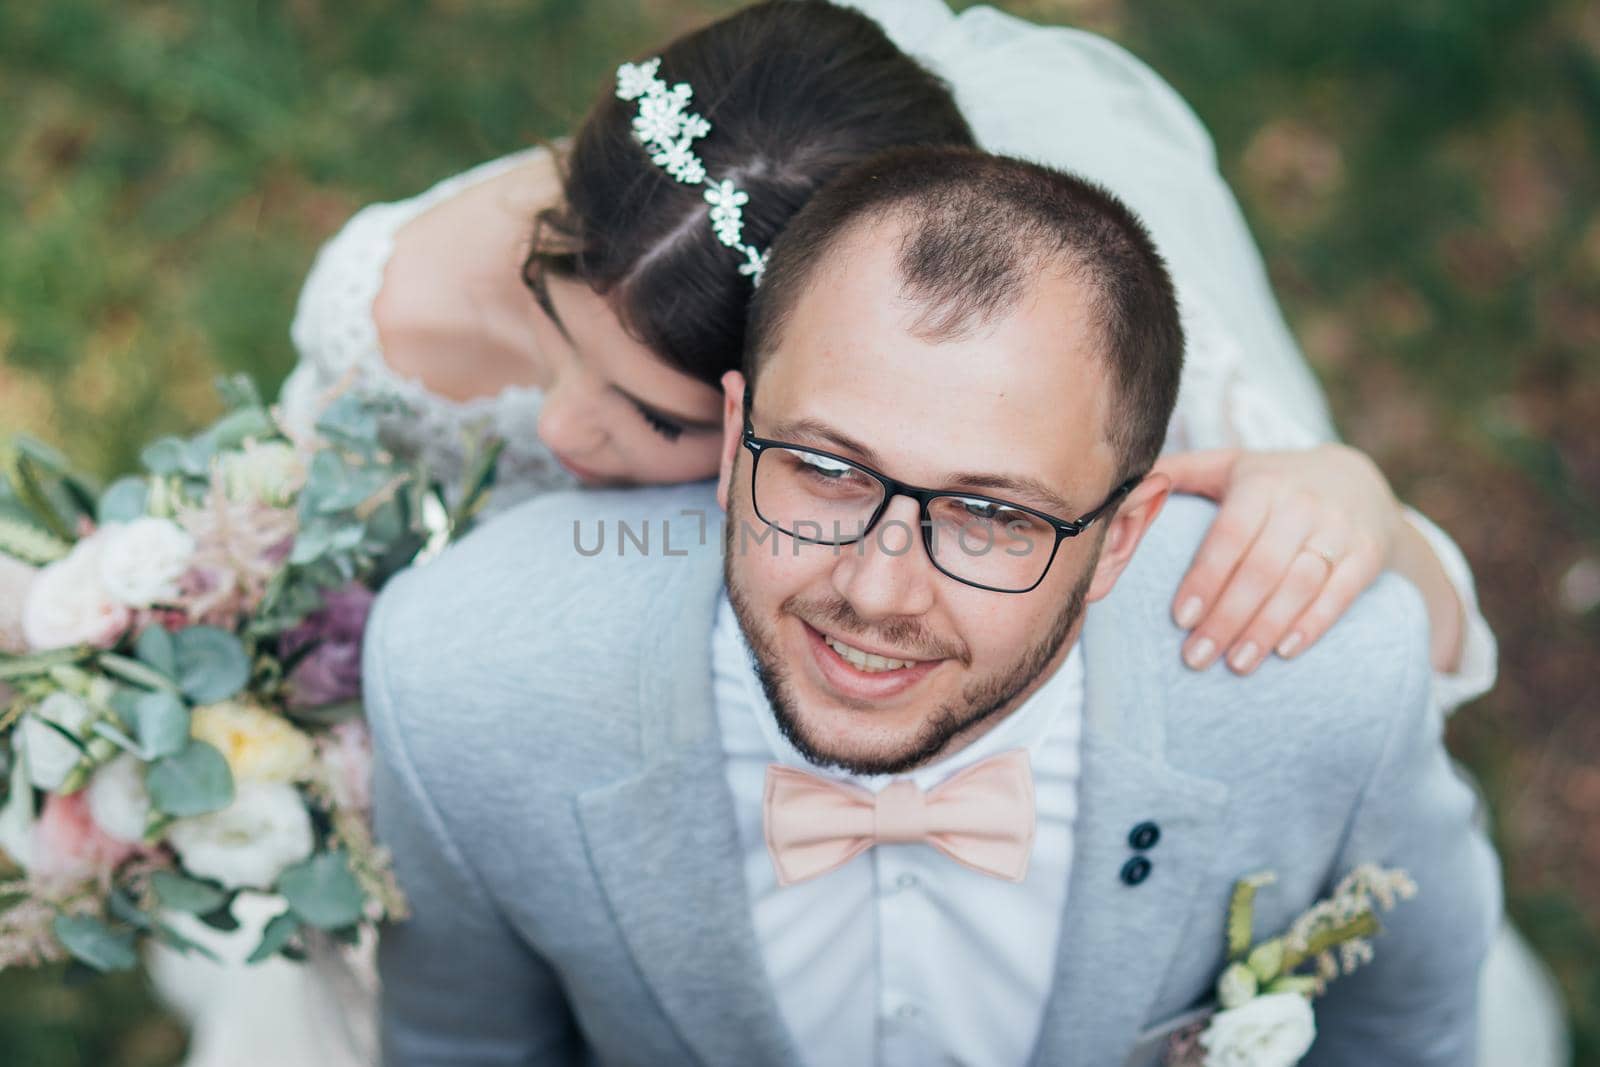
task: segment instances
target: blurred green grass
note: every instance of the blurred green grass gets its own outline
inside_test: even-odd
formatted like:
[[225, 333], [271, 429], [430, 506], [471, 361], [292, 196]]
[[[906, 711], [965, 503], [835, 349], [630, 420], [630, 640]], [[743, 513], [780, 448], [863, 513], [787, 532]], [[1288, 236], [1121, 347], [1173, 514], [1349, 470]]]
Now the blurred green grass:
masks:
[[[1560, 974], [1578, 1030], [1579, 1063], [1600, 1065], [1600, 707], [1595, 655], [1600, 643], [1600, 366], [1600, 8], [1585, 0], [1347, 0], [1316, 6], [1253, 0], [1013, 0], [998, 5], [1025, 17], [1097, 30], [1127, 45], [1175, 84], [1207, 124], [1267, 257], [1280, 298], [1349, 438], [1378, 458], [1402, 495], [1447, 527], [1473, 561], [1486, 611], [1502, 643], [1502, 679], [1495, 692], [1452, 720], [1451, 745], [1482, 777], [1493, 799], [1515, 917]], [[144, 0], [0, 4], [0, 352], [0, 433], [35, 432], [106, 476], [132, 467], [145, 440], [200, 425], [218, 410], [209, 382], [218, 371], [246, 370], [272, 391], [294, 363], [287, 332], [299, 283], [318, 244], [362, 203], [405, 197], [476, 162], [569, 129], [618, 60], [733, 4], [727, 0], [353, 0], [348, 3]], [[168, 1065], [181, 1054], [182, 1033], [134, 978], [72, 990], [51, 973], [0, 975], [0, 1059], [9, 1065]]]

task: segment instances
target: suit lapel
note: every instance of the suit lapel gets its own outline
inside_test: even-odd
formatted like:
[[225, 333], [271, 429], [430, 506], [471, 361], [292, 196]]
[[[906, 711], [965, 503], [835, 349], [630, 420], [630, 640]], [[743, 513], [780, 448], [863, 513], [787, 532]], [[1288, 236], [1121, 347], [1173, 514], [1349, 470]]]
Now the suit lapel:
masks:
[[577, 808], [591, 863], [641, 974], [681, 1038], [703, 1063], [799, 1064], [799, 1057], [783, 1022], [760, 955], [743, 874], [743, 856], [728, 790], [710, 683], [710, 639], [721, 575], [719, 545], [693, 553], [662, 587], [651, 607], [659, 640], [640, 657], [639, 700], [643, 768], [636, 774], [580, 795]]
[[[1136, 610], [1145, 598], [1135, 582], [1090, 609], [1083, 634], [1086, 677], [1085, 725], [1073, 856], [1055, 974], [1032, 1060], [1033, 1064], [1119, 1064], [1153, 1010], [1173, 961], [1219, 842], [1229, 791], [1223, 783], [1174, 770], [1164, 759], [1164, 723], [1171, 698], [1154, 681], [1166, 674], [1139, 660], [1154, 645], [1161, 655], [1175, 654], [1173, 642], [1140, 640], [1152, 624], [1167, 625], [1163, 608]], [[1129, 841], [1130, 830], [1146, 820], [1157, 824], [1162, 834], [1156, 846], [1139, 852]], [[1132, 886], [1122, 879], [1124, 864], [1140, 854], [1151, 864], [1147, 878]]]

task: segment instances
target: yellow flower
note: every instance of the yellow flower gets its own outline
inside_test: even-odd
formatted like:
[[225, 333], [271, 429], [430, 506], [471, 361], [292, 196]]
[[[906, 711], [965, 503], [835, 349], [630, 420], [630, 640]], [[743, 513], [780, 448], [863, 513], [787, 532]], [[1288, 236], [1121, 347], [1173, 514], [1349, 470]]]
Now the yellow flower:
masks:
[[311, 740], [284, 718], [250, 702], [236, 700], [195, 708], [191, 721], [191, 736], [210, 744], [221, 752], [236, 780], [242, 782], [292, 782], [304, 777], [310, 768], [314, 754]]

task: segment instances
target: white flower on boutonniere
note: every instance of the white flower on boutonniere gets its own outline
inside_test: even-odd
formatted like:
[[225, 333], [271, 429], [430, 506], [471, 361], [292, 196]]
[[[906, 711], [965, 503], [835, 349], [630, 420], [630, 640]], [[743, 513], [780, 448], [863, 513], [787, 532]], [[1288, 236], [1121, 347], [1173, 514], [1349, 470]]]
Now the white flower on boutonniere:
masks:
[[1208, 1051], [1206, 1067], [1292, 1067], [1308, 1052], [1317, 1034], [1310, 1000], [1297, 992], [1259, 995], [1234, 1008], [1216, 1013], [1198, 1040]]
[[[1235, 883], [1226, 924], [1229, 963], [1215, 983], [1219, 1009], [1208, 1020], [1173, 1036], [1164, 1061], [1171, 1067], [1292, 1067], [1310, 1050], [1317, 1032], [1310, 1000], [1324, 992], [1328, 982], [1372, 960], [1374, 952], [1370, 939], [1382, 930], [1376, 914], [1416, 895], [1417, 886], [1404, 871], [1364, 863], [1342, 878], [1331, 896], [1312, 905], [1280, 936], [1252, 944], [1253, 899], [1257, 891], [1277, 880], [1270, 870], [1249, 875]], [[1314, 973], [1295, 974], [1301, 966], [1314, 966]]]
[[146, 608], [160, 602], [170, 602], [179, 595], [179, 582], [195, 553], [195, 539], [176, 523], [164, 518], [142, 517], [124, 524], [108, 524], [98, 534], [106, 540], [99, 558], [101, 580], [106, 590], [121, 603], [133, 608]]

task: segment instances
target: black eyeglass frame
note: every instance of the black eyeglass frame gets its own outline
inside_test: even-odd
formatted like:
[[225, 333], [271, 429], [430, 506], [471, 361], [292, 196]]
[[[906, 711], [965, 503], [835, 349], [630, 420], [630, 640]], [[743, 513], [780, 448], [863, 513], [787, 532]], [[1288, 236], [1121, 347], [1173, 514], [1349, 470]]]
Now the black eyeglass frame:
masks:
[[[752, 507], [761, 521], [773, 529], [801, 542], [839, 547], [860, 542], [874, 528], [894, 497], [904, 495], [918, 502], [922, 539], [927, 557], [938, 571], [951, 579], [976, 588], [1002, 593], [1019, 594], [1030, 592], [1044, 580], [1063, 540], [1080, 534], [1105, 515], [1144, 478], [1137, 474], [1117, 486], [1101, 505], [1076, 520], [1065, 520], [1031, 507], [980, 493], [918, 487], [886, 475], [855, 460], [822, 449], [756, 436], [747, 412], [741, 443], [752, 453], [751, 476]], [[756, 475], [763, 449], [778, 448], [811, 454], [845, 464], [870, 476], [883, 486], [884, 496], [858, 535], [839, 541], [805, 537], [785, 529], [761, 514], [756, 491]], [[934, 553], [930, 502], [941, 497], [982, 501], [1034, 516], [1048, 523], [1056, 533], [1048, 560], [1033, 584], [1023, 589], [1010, 589], [985, 585], [953, 573], [940, 564]]]

